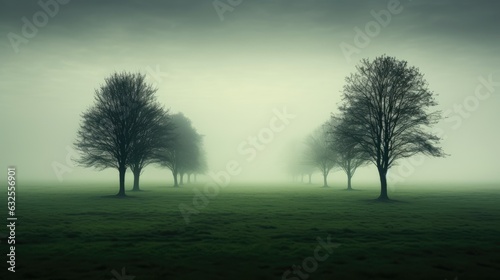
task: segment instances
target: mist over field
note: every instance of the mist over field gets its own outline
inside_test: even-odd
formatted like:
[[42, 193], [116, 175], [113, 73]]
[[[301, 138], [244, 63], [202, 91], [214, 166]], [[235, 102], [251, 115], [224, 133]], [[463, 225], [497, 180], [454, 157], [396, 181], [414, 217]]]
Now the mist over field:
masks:
[[[60, 182], [53, 165], [57, 162], [70, 167], [72, 171], [62, 174], [63, 181], [101, 180], [116, 179], [114, 170], [99, 172], [67, 164], [68, 148], [74, 141], [82, 112], [92, 104], [94, 92], [113, 71], [141, 71], [158, 88], [157, 99], [174, 113], [182, 112], [191, 119], [195, 128], [204, 135], [209, 168], [214, 171], [223, 170], [229, 160], [241, 162], [242, 170], [234, 181], [280, 181], [288, 179], [283, 167], [289, 152], [286, 147], [300, 141], [338, 109], [345, 77], [354, 71], [361, 58], [371, 58], [385, 53], [407, 61], [421, 70], [429, 84], [429, 88], [437, 94], [438, 108], [447, 115], [436, 127], [441, 129], [443, 138], [442, 148], [451, 156], [444, 158], [428, 158], [406, 177], [409, 181], [470, 182], [499, 182], [500, 176], [496, 170], [500, 149], [496, 144], [500, 139], [499, 127], [493, 123], [497, 119], [499, 71], [498, 38], [496, 13], [492, 2], [446, 1], [401, 1], [396, 14], [392, 14], [386, 25], [372, 31], [375, 35], [366, 42], [356, 36], [358, 30], [364, 31], [368, 23], [377, 19], [372, 14], [387, 9], [388, 1], [339, 2], [317, 1], [313, 4], [296, 1], [244, 1], [231, 11], [218, 12], [210, 1], [166, 1], [161, 3], [74, 1], [59, 5], [59, 12], [38, 29], [34, 36], [13, 44], [7, 35], [13, 33], [23, 37], [23, 16], [32, 22], [35, 14], [43, 8], [34, 2], [2, 1], [0, 30], [4, 38], [1, 42], [0, 92], [2, 141], [1, 151], [3, 165], [17, 165], [23, 180]], [[249, 137], [257, 137], [274, 116], [273, 110], [285, 111], [294, 116], [282, 131], [274, 133], [271, 141], [257, 147], [249, 145]], [[150, 166], [144, 173], [144, 180], [171, 180], [167, 171]], [[358, 180], [367, 182], [377, 179], [376, 171], [367, 167], [359, 169]], [[492, 92], [483, 100], [473, 99], [477, 87], [485, 83], [485, 93]], [[342, 49], [342, 43], [352, 46], [351, 53]]]

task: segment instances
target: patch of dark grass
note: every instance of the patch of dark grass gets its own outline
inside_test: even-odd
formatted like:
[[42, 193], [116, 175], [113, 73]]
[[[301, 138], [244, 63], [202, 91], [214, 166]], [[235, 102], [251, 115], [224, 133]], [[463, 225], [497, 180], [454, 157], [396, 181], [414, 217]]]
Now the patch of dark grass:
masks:
[[300, 265], [304, 258], [313, 255], [318, 242], [317, 237], [325, 239], [330, 235], [332, 242], [340, 244], [308, 279], [453, 279], [456, 275], [460, 279], [496, 279], [500, 274], [499, 241], [500, 231], [498, 190], [454, 190], [453, 196], [441, 190], [415, 188], [390, 194], [391, 201], [377, 202], [378, 190], [359, 187], [354, 191], [345, 191], [334, 186], [328, 189], [306, 185], [275, 188], [260, 186], [225, 188], [198, 213], [190, 216], [191, 223], [186, 224], [179, 210], [180, 202], [192, 206], [193, 187], [188, 185], [179, 188], [143, 185], [144, 191], [130, 193], [123, 199], [110, 194], [117, 189], [101, 185], [82, 188], [24, 188], [20, 194], [24, 198], [19, 203], [19, 216], [22, 223], [18, 233], [19, 275], [25, 279], [112, 279], [111, 269], [119, 271], [123, 267], [138, 279], [278, 279], [293, 265]]

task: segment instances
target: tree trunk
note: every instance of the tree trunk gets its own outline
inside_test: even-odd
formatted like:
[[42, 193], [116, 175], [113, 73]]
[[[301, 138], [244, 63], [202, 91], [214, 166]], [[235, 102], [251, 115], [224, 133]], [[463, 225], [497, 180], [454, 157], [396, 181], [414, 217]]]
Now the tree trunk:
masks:
[[324, 183], [323, 187], [328, 187], [327, 180], [328, 173], [324, 172], [323, 175]]
[[194, 181], [196, 184], [197, 180], [197, 175], [195, 172], [194, 177]]
[[187, 179], [189, 180], [187, 181], [189, 185], [190, 182], [191, 184], [191, 173], [189, 173]]
[[347, 169], [346, 173], [348, 178], [348, 183], [347, 190], [352, 190], [351, 183], [352, 174], [351, 171], [351, 160], [348, 160], [347, 165]]
[[117, 196], [122, 197], [126, 196], [125, 191], [125, 176], [126, 168], [125, 166], [121, 166], [118, 168], [119, 172], [119, 191], [117, 195]]
[[387, 171], [382, 169], [379, 169], [379, 174], [381, 185], [381, 190], [380, 195], [378, 198], [378, 200], [389, 200], [387, 192], [387, 182], [386, 175]]
[[134, 180], [134, 182], [132, 191], [140, 191], [139, 182], [141, 172], [141, 168], [137, 168], [133, 170]]
[[[346, 172], [347, 176], [347, 189], [348, 191], [352, 191], [351, 182], [352, 176], [351, 169], [348, 168]], [[350, 167], [348, 162], [347, 168], [348, 167]]]
[[311, 180], [312, 174], [308, 174], [308, 183], [311, 184]]
[[180, 181], [179, 185], [183, 185], [183, 183], [184, 173], [180, 173], [179, 175], [180, 177]]
[[301, 174], [301, 183], [305, 182], [304, 181], [304, 176], [305, 175]]
[[352, 175], [348, 174], [348, 183], [347, 190], [352, 190], [351, 183], [351, 181]]
[[174, 187], [178, 187], [179, 186], [178, 184], [177, 175], [177, 171], [172, 171], [173, 176], [174, 180]]

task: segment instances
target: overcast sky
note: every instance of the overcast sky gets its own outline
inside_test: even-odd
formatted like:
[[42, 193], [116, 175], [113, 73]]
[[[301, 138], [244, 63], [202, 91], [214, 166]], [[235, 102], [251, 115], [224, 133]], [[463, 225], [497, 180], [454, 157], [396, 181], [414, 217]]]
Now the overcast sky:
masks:
[[[429, 88], [437, 94], [438, 109], [447, 112], [448, 118], [439, 124], [439, 132], [444, 136], [443, 147], [449, 158], [426, 158], [423, 163], [414, 161], [411, 166], [405, 161], [389, 173], [405, 178], [405, 182], [499, 182], [500, 134], [498, 122], [500, 114], [500, 56], [498, 52], [500, 44], [500, 1], [433, 1], [429, 0], [377, 1], [271, 1], [229, 0], [214, 1], [85, 1], [41, 0], [45, 7], [34, 1], [0, 0], [0, 124], [1, 136], [0, 157], [2, 166], [17, 166], [20, 180], [59, 180], [53, 166], [66, 166], [69, 172], [59, 175], [63, 182], [92, 179], [101, 180], [117, 180], [118, 174], [115, 170], [100, 172], [73, 166], [65, 159], [71, 157], [66, 148], [74, 142], [82, 111], [92, 105], [95, 89], [114, 71], [142, 71], [158, 88], [157, 99], [174, 113], [183, 112], [204, 137], [211, 170], [218, 173], [231, 159], [241, 164], [242, 171], [233, 181], [246, 179], [263, 180], [284, 178], [281, 172], [293, 142], [298, 142], [336, 111], [345, 77], [352, 73], [360, 59], [387, 54], [407, 61], [421, 70], [429, 84]], [[290, 115], [282, 127], [249, 161], [249, 139], [267, 128], [277, 113]], [[148, 167], [142, 180], [171, 179], [169, 171]], [[377, 182], [377, 172], [372, 168], [363, 168], [353, 180]], [[343, 182], [345, 175], [337, 171], [331, 178], [332, 182]]]

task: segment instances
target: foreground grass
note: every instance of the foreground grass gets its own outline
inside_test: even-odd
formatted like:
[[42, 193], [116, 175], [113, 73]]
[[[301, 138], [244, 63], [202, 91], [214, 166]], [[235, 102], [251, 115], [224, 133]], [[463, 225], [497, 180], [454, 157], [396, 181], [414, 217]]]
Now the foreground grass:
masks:
[[[179, 202], [192, 206], [195, 188], [202, 189], [203, 185], [174, 188], [151, 184], [142, 186], [145, 191], [136, 193], [128, 192], [130, 197], [121, 200], [112, 196], [116, 191], [115, 185], [93, 185], [58, 187], [38, 185], [26, 186], [18, 190], [17, 212], [18, 216], [16, 279], [113, 279], [113, 269], [120, 273], [124, 266], [128, 275], [135, 275], [135, 280], [152, 279], [281, 279], [284, 272], [295, 264], [300, 266], [306, 257], [313, 256], [318, 236], [325, 240], [330, 234], [332, 241], [342, 244], [310, 274], [308, 279], [456, 279], [500, 279], [500, 188], [473, 186], [457, 189], [452, 186], [438, 190], [431, 186], [400, 188], [390, 196], [398, 202], [386, 203], [374, 202], [379, 193], [375, 187], [350, 192], [335, 188], [323, 188], [313, 185], [296, 185], [275, 187], [259, 186], [229, 186], [224, 189], [186, 223], [179, 210]], [[2, 239], [2, 254], [8, 249]], [[294, 274], [287, 279], [301, 279]]]

